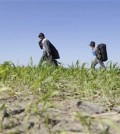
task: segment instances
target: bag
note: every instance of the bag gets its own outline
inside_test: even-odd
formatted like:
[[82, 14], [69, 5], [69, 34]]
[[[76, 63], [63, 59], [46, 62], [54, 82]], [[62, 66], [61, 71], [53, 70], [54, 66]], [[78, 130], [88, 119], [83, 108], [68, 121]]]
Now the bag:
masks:
[[48, 39], [48, 44], [51, 51], [51, 56], [52, 54], [53, 59], [59, 59], [60, 57], [58, 51], [50, 41]]
[[108, 59], [107, 53], [106, 44], [101, 43], [101, 45], [100, 43], [97, 47], [97, 54], [96, 54], [99, 60], [100, 59], [102, 61], [107, 61]]

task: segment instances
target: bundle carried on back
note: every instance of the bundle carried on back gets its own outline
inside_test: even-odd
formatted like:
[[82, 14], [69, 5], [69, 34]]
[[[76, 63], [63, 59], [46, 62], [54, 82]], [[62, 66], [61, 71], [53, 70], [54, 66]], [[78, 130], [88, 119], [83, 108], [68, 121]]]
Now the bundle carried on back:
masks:
[[[55, 59], [60, 59], [60, 56], [58, 51], [54, 45], [48, 40], [47, 39], [47, 44], [51, 54], [54, 60]], [[42, 40], [41, 40], [38, 42], [41, 49], [43, 49], [43, 47]]]
[[47, 42], [49, 47], [51, 51], [51, 54], [54, 59], [59, 59], [60, 58], [59, 53], [58, 51], [52, 43], [48, 40], [48, 42]]
[[108, 60], [107, 51], [106, 44], [102, 43], [98, 45], [97, 48], [97, 57], [102, 61], [107, 61]]

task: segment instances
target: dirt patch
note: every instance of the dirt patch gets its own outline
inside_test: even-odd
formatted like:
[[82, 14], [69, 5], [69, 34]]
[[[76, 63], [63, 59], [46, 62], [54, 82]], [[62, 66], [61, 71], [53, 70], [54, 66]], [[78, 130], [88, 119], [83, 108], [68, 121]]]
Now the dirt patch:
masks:
[[71, 97], [68, 99], [58, 100], [54, 100], [54, 99], [48, 102], [44, 103], [40, 101], [39, 100], [39, 96], [33, 96], [32, 94], [28, 94], [26, 95], [26, 97], [25, 94], [21, 95], [12, 97], [1, 96], [0, 103], [0, 133], [3, 134], [27, 134], [25, 133], [34, 134], [85, 134], [89, 133], [96, 134], [104, 133], [113, 134], [119, 134], [120, 132], [119, 125], [120, 127], [120, 108], [118, 107], [116, 108], [114, 107], [108, 112], [106, 107], [99, 104], [95, 104], [91, 102], [86, 101], [82, 101], [78, 99], [75, 99]]

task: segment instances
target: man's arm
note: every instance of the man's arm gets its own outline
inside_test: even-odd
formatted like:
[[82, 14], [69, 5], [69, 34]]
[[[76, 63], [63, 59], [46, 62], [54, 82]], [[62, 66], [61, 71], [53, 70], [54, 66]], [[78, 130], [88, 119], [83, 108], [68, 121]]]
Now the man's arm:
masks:
[[95, 48], [96, 53], [96, 57], [99, 59], [101, 59], [101, 54], [99, 49], [98, 46]]

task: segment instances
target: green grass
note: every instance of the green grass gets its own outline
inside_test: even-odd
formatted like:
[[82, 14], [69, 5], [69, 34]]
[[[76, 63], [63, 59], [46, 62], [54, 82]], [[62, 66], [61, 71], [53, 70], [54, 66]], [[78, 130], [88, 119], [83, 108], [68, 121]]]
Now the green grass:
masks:
[[13, 63], [9, 62], [5, 62], [4, 64], [0, 65], [0, 86], [5, 88], [10, 88], [11, 90], [10, 94], [11, 96], [17, 94], [15, 93], [23, 92], [28, 89], [30, 93], [35, 94], [39, 94], [43, 100], [44, 101], [48, 100], [54, 97], [60, 97], [60, 94], [63, 94], [62, 97], [65, 98], [68, 96], [63, 93], [70, 93], [72, 97], [79, 98], [87, 100], [91, 100], [103, 103], [106, 105], [109, 104], [115, 105], [119, 104], [120, 100], [120, 70], [118, 66], [117, 68], [117, 64], [115, 64], [109, 63], [107, 66], [107, 70], [96, 70], [96, 71], [89, 69], [85, 67], [85, 64], [81, 65], [80, 65], [77, 61], [75, 65], [70, 66], [67, 68], [65, 68], [61, 66], [56, 69], [53, 67], [48, 67], [44, 66], [40, 67], [41, 68], [32, 65], [24, 66], [15, 66]]
[[[86, 68], [86, 64], [82, 64], [82, 65], [77, 61], [75, 65], [73, 64], [67, 68], [62, 67], [64, 66], [60, 66], [57, 68], [55, 68], [51, 66], [47, 67], [43, 65], [43, 66], [40, 67], [34, 66], [31, 61], [31, 64], [27, 66], [15, 66], [13, 63], [9, 62], [4, 62], [4, 63], [0, 65], [0, 94], [6, 97], [12, 98], [13, 96], [20, 97], [22, 94], [22, 97], [29, 95], [33, 95], [33, 97], [26, 108], [27, 114], [26, 118], [27, 118], [31, 115], [29, 113], [33, 112], [35, 114], [41, 114], [42, 117], [42, 113], [39, 113], [37, 106], [38, 106], [39, 102], [43, 102], [44, 106], [43, 112], [45, 112], [48, 107], [54, 107], [51, 102], [55, 99], [62, 100], [70, 98], [74, 98], [99, 103], [108, 107], [108, 111], [111, 107], [115, 106], [120, 105], [120, 69], [115, 62], [115, 64], [114, 64], [110, 62], [107, 64], [107, 69], [105, 70], [101, 70], [99, 69], [95, 70], [95, 71], [89, 68]], [[5, 110], [8, 106], [4, 103], [0, 105], [0, 111]], [[83, 120], [83, 124], [86, 123], [86, 119]], [[87, 124], [88, 129], [89, 131], [89, 124]], [[78, 117], [81, 119], [81, 116]]]

